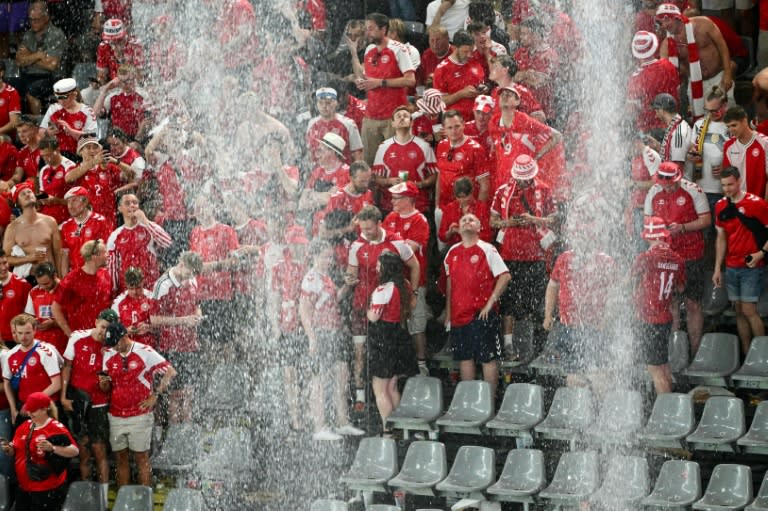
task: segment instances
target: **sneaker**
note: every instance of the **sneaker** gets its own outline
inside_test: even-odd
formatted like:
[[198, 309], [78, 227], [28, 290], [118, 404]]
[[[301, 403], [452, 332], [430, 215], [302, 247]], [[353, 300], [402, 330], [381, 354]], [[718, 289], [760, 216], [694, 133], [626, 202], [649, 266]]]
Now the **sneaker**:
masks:
[[421, 365], [421, 363], [418, 367], [418, 369], [419, 375], [424, 376], [429, 376], [430, 374], [428, 367], [425, 365]]
[[318, 441], [338, 441], [342, 439], [342, 436], [331, 431], [327, 430], [316, 431], [312, 436], [313, 440]]
[[335, 433], [339, 435], [350, 436], [361, 436], [365, 434], [365, 431], [361, 429], [355, 427], [350, 424], [346, 424], [346, 425], [336, 428]]

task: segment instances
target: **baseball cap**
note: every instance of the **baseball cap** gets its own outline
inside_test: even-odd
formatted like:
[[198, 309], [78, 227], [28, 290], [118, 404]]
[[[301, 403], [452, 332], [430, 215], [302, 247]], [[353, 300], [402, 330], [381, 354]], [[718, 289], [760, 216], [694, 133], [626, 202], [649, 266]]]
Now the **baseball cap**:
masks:
[[77, 84], [74, 78], [64, 78], [54, 83], [53, 89], [55, 94], [65, 94], [69, 93], [73, 91], [77, 88]]
[[316, 99], [338, 99], [338, 94], [336, 90], [332, 88], [328, 87], [323, 87], [316, 90], [315, 95]]
[[651, 103], [651, 107], [654, 109], [661, 109], [666, 111], [673, 112], [677, 110], [677, 102], [671, 94], [667, 93], [661, 93], [656, 95]]
[[519, 99], [521, 98], [521, 94], [519, 88], [515, 85], [507, 85], [509, 86], [504, 86], [499, 88], [499, 93], [500, 93], [505, 90], [507, 90], [513, 92], [518, 98]]
[[320, 141], [320, 144], [331, 150], [343, 159], [345, 158], [344, 151], [346, 147], [346, 141], [342, 137], [337, 134], [332, 132], [329, 132], [324, 135]]
[[84, 197], [88, 198], [90, 197], [89, 193], [87, 189], [81, 186], [75, 186], [66, 192], [63, 199], [68, 199], [74, 197]]
[[512, 166], [511, 171], [512, 177], [517, 180], [529, 180], [534, 178], [539, 172], [539, 168], [536, 161], [528, 155], [523, 154], [518, 156]]
[[13, 187], [12, 192], [12, 200], [14, 204], [17, 204], [18, 198], [21, 192], [27, 189], [34, 191], [34, 185], [29, 181], [25, 181], [20, 183]]
[[32, 392], [23, 403], [22, 411], [27, 413], [43, 409], [47, 409], [51, 405], [52, 401], [50, 397], [46, 394], [42, 392]]
[[487, 95], [479, 95], [475, 98], [474, 105], [474, 111], [480, 111], [486, 113], [490, 113], [493, 109], [495, 107], [495, 103], [492, 97]]
[[413, 182], [409, 181], [405, 181], [394, 185], [388, 188], [388, 190], [392, 195], [396, 195], [406, 197], [416, 198], [421, 194], [418, 188]]
[[125, 327], [122, 323], [118, 322], [113, 322], [108, 325], [106, 332], [104, 344], [109, 347], [115, 347], [120, 340], [127, 335], [127, 331]]
[[96, 318], [99, 320], [105, 320], [111, 323], [119, 323], [119, 317], [117, 312], [112, 309], [103, 309]]
[[126, 34], [125, 28], [123, 23], [120, 19], [114, 18], [106, 21], [103, 27], [102, 39], [106, 41], [117, 40], [122, 39]]
[[650, 217], [645, 220], [642, 233], [643, 240], [655, 240], [669, 237], [670, 233], [663, 219], [659, 217]]
[[91, 144], [95, 144], [102, 148], [102, 146], [99, 142], [97, 138], [90, 136], [82, 136], [78, 141], [76, 152], [79, 154], [83, 148], [87, 145]]
[[642, 60], [653, 57], [658, 49], [659, 45], [657, 36], [651, 32], [645, 31], [639, 31], [635, 33], [632, 42], [632, 53], [635, 58]]
[[682, 180], [682, 172], [680, 166], [676, 163], [667, 161], [660, 164], [658, 170], [654, 176], [656, 183], [662, 183], [676, 182]]

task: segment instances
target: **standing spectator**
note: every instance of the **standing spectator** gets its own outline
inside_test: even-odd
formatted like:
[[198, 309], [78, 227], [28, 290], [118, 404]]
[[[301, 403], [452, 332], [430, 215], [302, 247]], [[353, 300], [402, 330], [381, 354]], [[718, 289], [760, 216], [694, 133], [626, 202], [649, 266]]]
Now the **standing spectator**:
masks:
[[529, 87], [542, 107], [547, 119], [554, 119], [554, 87], [557, 76], [558, 55], [554, 49], [548, 45], [545, 39], [546, 29], [542, 21], [536, 18], [529, 18], [520, 24], [519, 47], [515, 53], [514, 57], [519, 67], [519, 72], [514, 76], [515, 81]]
[[41, 166], [41, 156], [39, 146], [40, 139], [38, 127], [29, 116], [21, 116], [16, 127], [18, 141], [23, 145], [17, 155], [17, 171], [14, 179], [17, 184], [26, 179], [36, 179], [39, 170]]
[[23, 312], [27, 301], [31, 286], [25, 279], [21, 278], [9, 271], [9, 263], [4, 250], [0, 249], [0, 340], [5, 344], [14, 344], [14, 338], [11, 326], [11, 320], [15, 317]]
[[447, 108], [458, 111], [465, 119], [471, 118], [474, 104], [474, 100], [477, 95], [481, 94], [486, 75], [482, 62], [472, 59], [474, 43], [472, 36], [462, 29], [453, 36], [454, 49], [453, 53], [436, 67], [433, 78], [433, 87], [441, 91], [443, 95], [443, 100]]
[[118, 128], [111, 128], [108, 133], [106, 139], [109, 149], [109, 153], [105, 155], [107, 160], [111, 162], [111, 158], [115, 160], [114, 163], [120, 168], [124, 175], [133, 175], [133, 181], [121, 187], [117, 192], [122, 192], [128, 189], [132, 189], [139, 185], [143, 177], [144, 172], [146, 168], [146, 162], [143, 156], [129, 144], [131, 140], [123, 131]]
[[66, 36], [61, 29], [51, 24], [46, 1], [35, 1], [30, 4], [29, 11], [29, 18], [30, 30], [24, 33], [16, 54], [16, 62], [20, 71], [20, 78], [14, 81], [14, 85], [25, 99], [31, 115], [40, 115], [42, 108], [41, 104], [50, 94], [67, 48]]
[[352, 54], [358, 89], [366, 91], [368, 99], [362, 129], [362, 136], [365, 160], [370, 166], [373, 162], [376, 149], [380, 143], [391, 135], [391, 115], [396, 107], [407, 103], [407, 88], [415, 86], [415, 67], [404, 45], [388, 38], [389, 19], [385, 15], [373, 12], [366, 17], [366, 32], [370, 44], [366, 50], [363, 64], [357, 61], [356, 54]]
[[443, 207], [438, 233], [438, 241], [444, 245], [450, 247], [461, 241], [459, 230], [459, 222], [462, 217], [468, 214], [473, 214], [481, 221], [480, 240], [491, 243], [492, 233], [490, 226], [490, 212], [488, 204], [476, 200], [473, 195], [473, 183], [470, 178], [461, 177], [454, 184], [453, 192], [454, 200]]
[[639, 133], [634, 142], [630, 174], [631, 184], [630, 199], [627, 215], [631, 217], [631, 227], [627, 226], [627, 230], [634, 241], [637, 254], [646, 250], [647, 245], [642, 238], [643, 222], [645, 201], [648, 191], [655, 184], [653, 179], [661, 163], [658, 153], [643, 143], [643, 136]]
[[655, 111], [657, 117], [664, 126], [664, 133], [661, 142], [649, 137], [649, 146], [659, 153], [663, 162], [675, 162], [681, 166], [685, 165], [689, 147], [690, 127], [678, 112], [678, 104], [672, 95], [667, 93], [661, 93], [653, 99], [651, 106]]
[[499, 370], [497, 360], [501, 354], [499, 339], [499, 323], [496, 303], [500, 298], [510, 280], [508, 269], [493, 245], [480, 240], [481, 223], [475, 215], [467, 214], [460, 219], [460, 233], [462, 241], [449, 249], [444, 262], [447, 279], [446, 290], [446, 329], [450, 331], [450, 338], [453, 349], [453, 358], [460, 363], [459, 369], [462, 381], [474, 380], [476, 363], [482, 363], [483, 379], [491, 384], [491, 395], [495, 396]]
[[[356, 215], [363, 207], [374, 204], [373, 196], [370, 186], [372, 174], [371, 170], [365, 161], [357, 161], [350, 165], [350, 182], [339, 190], [332, 194], [325, 209], [316, 215], [313, 231], [320, 232], [320, 237], [328, 237], [333, 236], [334, 232], [329, 231], [324, 224], [320, 224], [325, 215], [334, 210], [344, 210]], [[355, 226], [351, 224], [343, 229], [346, 233], [355, 230]]]
[[119, 320], [127, 329], [132, 338], [145, 345], [155, 348], [157, 343], [151, 325], [151, 317], [156, 311], [156, 303], [150, 290], [144, 288], [144, 281], [143, 272], [138, 268], [128, 268], [124, 274], [124, 281], [126, 285], [126, 290], [115, 298], [112, 304], [112, 310], [118, 314]]
[[[151, 348], [132, 340], [126, 329], [120, 322], [108, 325], [104, 343], [109, 349], [105, 352], [103, 362], [103, 374], [99, 374], [99, 385], [102, 391], [109, 393], [110, 397], [109, 411], [109, 425], [110, 443], [116, 458], [116, 471], [117, 483], [120, 488], [130, 483], [129, 451], [133, 453], [138, 473], [138, 483], [145, 486], [151, 486], [151, 468], [149, 456], [154, 418], [153, 409], [157, 402], [159, 396], [167, 391], [176, 372], [169, 362]], [[156, 374], [162, 376], [154, 391], [152, 383]]]
[[59, 353], [64, 353], [67, 346], [67, 337], [58, 325], [53, 317], [52, 306], [56, 290], [60, 283], [54, 267], [49, 261], [37, 265], [32, 269], [32, 276], [37, 280], [37, 285], [33, 288], [29, 292], [24, 312], [36, 318], [36, 339], [50, 344], [56, 348]]
[[490, 128], [490, 122], [495, 105], [495, 102], [491, 96], [485, 95], [480, 95], [475, 98], [473, 109], [473, 120], [465, 122], [465, 134], [476, 139], [484, 148], [489, 158], [493, 159], [495, 147]]
[[299, 209], [309, 210], [313, 213], [327, 205], [332, 195], [350, 182], [350, 168], [344, 161], [344, 151], [346, 144], [342, 137], [332, 132], [327, 132], [321, 139], [316, 152], [317, 158], [317, 166], [312, 172], [304, 187], [299, 202]]
[[[482, 66], [485, 76], [489, 75], [489, 65], [492, 59], [508, 54], [507, 46], [492, 39], [493, 23], [493, 19], [490, 20], [473, 20], [467, 27], [467, 31], [473, 39], [474, 47], [471, 58], [475, 62]], [[455, 41], [456, 33], [453, 37]]]
[[102, 40], [97, 49], [96, 65], [97, 69], [97, 77], [100, 83], [104, 84], [116, 78], [121, 64], [130, 64], [137, 70], [144, 69], [144, 49], [136, 39], [129, 37], [122, 20], [113, 18], [106, 21], [103, 27]]
[[426, 25], [430, 27], [440, 25], [444, 26], [451, 38], [459, 30], [463, 28], [468, 17], [470, 0], [433, 0], [427, 5], [426, 14]]
[[41, 130], [45, 131], [47, 136], [56, 137], [59, 143], [59, 150], [69, 158], [75, 158], [78, 151], [78, 141], [84, 135], [95, 135], [97, 128], [96, 118], [92, 109], [78, 100], [78, 93], [76, 81], [72, 78], [66, 78], [56, 82], [53, 86], [53, 91], [56, 97], [57, 102], [49, 107], [40, 125]]
[[66, 180], [66, 174], [76, 166], [74, 162], [61, 154], [58, 140], [53, 137], [44, 137], [39, 144], [39, 153], [44, 165], [40, 170], [37, 177], [37, 190], [40, 195], [40, 213], [53, 217], [58, 225], [68, 218], [65, 196], [70, 187]]
[[70, 336], [72, 331], [91, 328], [99, 312], [111, 306], [112, 284], [109, 273], [106, 268], [107, 264], [107, 247], [101, 239], [85, 242], [79, 251], [84, 263], [80, 268], [73, 269], [63, 278], [55, 292], [52, 308], [53, 316], [59, 326], [66, 335]]
[[340, 137], [345, 142], [341, 157], [341, 162], [348, 163], [354, 160], [361, 160], [363, 155], [363, 146], [359, 130], [353, 120], [337, 112], [338, 104], [338, 95], [335, 89], [328, 87], [323, 87], [316, 90], [315, 95], [315, 102], [319, 115], [311, 119], [307, 125], [306, 144], [311, 153], [311, 162], [316, 164], [319, 160], [318, 153], [322, 146], [321, 142], [326, 134], [330, 132]]
[[[41, 392], [34, 392], [30, 397], [23, 410], [30, 418], [18, 427], [11, 442], [4, 439], [0, 442], [0, 447], [6, 455], [14, 457], [15, 470], [19, 485], [19, 491], [16, 496], [15, 507], [16, 511], [59, 510], [64, 505], [67, 487], [67, 471], [63, 462], [78, 455], [79, 449], [67, 428], [57, 420], [57, 412], [49, 396]], [[32, 467], [38, 468], [33, 472]], [[34, 434], [34, 447], [32, 443]]]
[[739, 170], [740, 178], [739, 180], [742, 190], [762, 198], [768, 198], [768, 137], [750, 128], [747, 112], [741, 106], [732, 106], [726, 112], [723, 119], [732, 138], [727, 141], [723, 148], [723, 167], [734, 166]]
[[417, 71], [417, 84], [432, 88], [433, 74], [437, 66], [452, 54], [455, 48], [450, 42], [450, 38], [448, 32], [444, 26], [438, 25], [432, 25], [427, 29], [429, 46], [421, 55], [421, 63]]
[[489, 73], [489, 77], [496, 85], [491, 94], [494, 104], [494, 108], [496, 111], [500, 110], [499, 97], [500, 92], [505, 89], [513, 90], [517, 92], [520, 98], [520, 103], [517, 109], [542, 123], [546, 123], [546, 116], [541, 106], [529, 88], [519, 83], [515, 82], [514, 78], [517, 74], [518, 70], [518, 65], [514, 58], [508, 55], [500, 55], [490, 60]]
[[723, 118], [728, 106], [726, 93], [716, 86], [707, 95], [704, 106], [706, 115], [694, 123], [690, 138], [688, 158], [692, 163], [693, 169], [693, 181], [697, 183], [707, 195], [710, 210], [714, 215], [714, 207], [716, 203], [722, 196], [722, 191], [719, 176], [720, 171], [723, 167], [724, 148], [729, 138], [728, 130]]
[[715, 266], [712, 278], [715, 287], [723, 287], [722, 267], [725, 262], [725, 283], [729, 298], [735, 305], [737, 327], [743, 353], [747, 354], [752, 338], [765, 335], [765, 327], [757, 309], [757, 303], [762, 291], [762, 281], [768, 242], [760, 246], [757, 241], [758, 235], [768, 223], [768, 204], [762, 198], [744, 190], [739, 170], [734, 167], [725, 167], [721, 172], [720, 177], [724, 196], [715, 206], [715, 222], [717, 233]]
[[93, 211], [90, 202], [90, 192], [82, 186], [75, 186], [65, 193], [65, 198], [70, 217], [60, 225], [60, 230], [62, 241], [62, 253], [61, 274], [65, 276], [72, 269], [80, 268], [84, 262], [80, 253], [81, 246], [89, 241], [99, 239], [107, 239], [112, 231], [108, 222], [104, 216]]
[[[21, 101], [19, 93], [13, 86], [5, 82], [5, 72], [6, 64], [4, 60], [0, 66], [0, 134], [12, 137], [15, 135], [15, 130], [21, 114]], [[0, 28], [0, 34], [2, 33]]]
[[93, 111], [96, 117], [108, 116], [113, 127], [119, 129], [131, 139], [139, 139], [139, 134], [146, 132], [147, 110], [145, 104], [146, 99], [142, 93], [137, 90], [137, 70], [131, 64], [123, 64], [118, 68], [117, 76], [100, 88], [100, 93], [94, 105]]

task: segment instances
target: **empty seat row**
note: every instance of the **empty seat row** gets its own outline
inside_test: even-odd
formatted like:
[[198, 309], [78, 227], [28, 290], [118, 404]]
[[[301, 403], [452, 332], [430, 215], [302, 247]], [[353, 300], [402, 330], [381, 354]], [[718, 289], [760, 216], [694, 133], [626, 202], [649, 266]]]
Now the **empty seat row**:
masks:
[[[106, 503], [103, 498], [100, 484], [92, 481], [77, 481], [70, 485], [62, 511], [107, 511]], [[113, 507], [113, 511], [154, 511], [152, 488], [138, 485], [128, 485], [120, 488]], [[163, 511], [203, 511], [204, 506], [201, 492], [188, 489], [172, 489], [167, 496], [163, 507]], [[0, 505], [0, 509], [4, 510], [8, 508]]]

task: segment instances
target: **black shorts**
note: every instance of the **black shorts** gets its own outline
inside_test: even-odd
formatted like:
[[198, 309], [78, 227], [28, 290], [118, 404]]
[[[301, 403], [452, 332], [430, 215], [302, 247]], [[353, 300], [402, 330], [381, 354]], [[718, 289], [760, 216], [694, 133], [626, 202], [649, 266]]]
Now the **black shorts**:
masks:
[[577, 373], [598, 367], [604, 367], [609, 361], [605, 359], [609, 354], [606, 348], [607, 342], [603, 333], [594, 328], [582, 325], [564, 325], [556, 322], [551, 333], [552, 345], [560, 359], [560, 365], [569, 373]]
[[290, 333], [281, 333], [277, 348], [279, 355], [277, 363], [283, 366], [290, 366], [294, 365], [305, 357], [308, 349], [308, 340], [304, 332], [300, 330]]
[[61, 509], [64, 504], [67, 493], [67, 483], [48, 491], [29, 492], [19, 489], [16, 496], [15, 507], [16, 511], [52, 511]]
[[369, 374], [373, 377], [387, 379], [397, 376], [410, 376], [417, 373], [418, 368], [412, 339], [407, 330], [398, 323], [379, 321], [369, 323]]
[[82, 431], [80, 436], [89, 438], [90, 443], [102, 443], [106, 444], [109, 440], [109, 424], [108, 415], [109, 405], [95, 407], [90, 407], [87, 412]]
[[474, 319], [471, 323], [458, 327], [451, 327], [450, 336], [453, 348], [453, 357], [454, 361], [472, 360], [482, 363], [490, 362], [501, 357], [500, 328], [500, 317], [492, 311], [487, 320]]
[[543, 318], [543, 301], [548, 280], [545, 261], [505, 261], [510, 273], [511, 279], [500, 299], [500, 315], [505, 316], [511, 316], [516, 319], [524, 319], [529, 317], [538, 318]]
[[641, 321], [636, 321], [633, 326], [635, 341], [639, 347], [639, 353], [643, 362], [647, 365], [658, 366], [668, 364], [669, 337], [671, 330], [671, 323], [655, 324], [648, 323]]
[[705, 267], [703, 258], [701, 259], [685, 261], [686, 275], [686, 281], [685, 288], [683, 292], [683, 296], [688, 299], [701, 303], [703, 297], [705, 274]]

